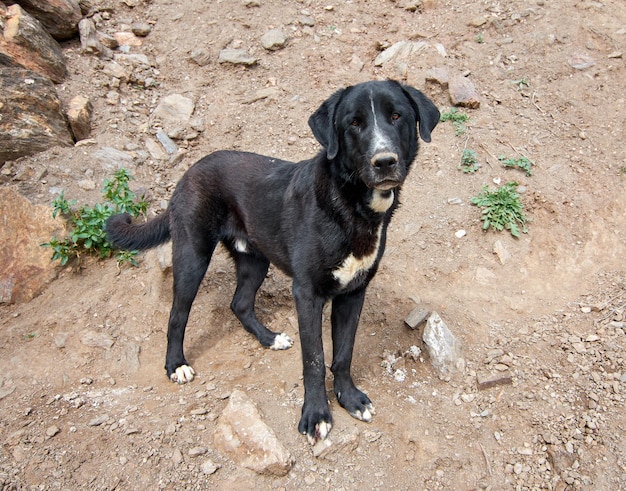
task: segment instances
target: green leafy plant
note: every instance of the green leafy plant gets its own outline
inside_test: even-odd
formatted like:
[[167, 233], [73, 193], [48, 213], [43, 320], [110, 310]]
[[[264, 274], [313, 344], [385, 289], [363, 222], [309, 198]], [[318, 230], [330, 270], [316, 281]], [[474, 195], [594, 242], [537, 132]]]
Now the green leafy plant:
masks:
[[460, 112], [455, 108], [451, 108], [450, 110], [442, 113], [441, 112], [440, 119], [441, 122], [452, 121], [456, 136], [462, 135], [467, 129], [465, 123], [469, 120], [469, 116], [467, 114]]
[[520, 232], [527, 233], [526, 223], [527, 219], [524, 213], [520, 197], [516, 190], [518, 185], [518, 182], [509, 182], [493, 191], [490, 191], [487, 185], [485, 186], [482, 193], [471, 199], [471, 203], [482, 208], [483, 208], [481, 219], [483, 222], [483, 229], [487, 231], [490, 227], [498, 231], [507, 230], [515, 237], [520, 237]]
[[475, 151], [470, 149], [464, 149], [462, 155], [461, 162], [459, 165], [459, 169], [466, 173], [474, 173], [478, 171], [481, 165], [478, 162], [477, 156]]
[[104, 228], [107, 220], [111, 215], [119, 213], [127, 213], [134, 217], [146, 214], [148, 204], [143, 195], [138, 200], [135, 194], [130, 190], [129, 183], [132, 177], [126, 169], [119, 169], [110, 180], [106, 178], [102, 192], [105, 202], [96, 204], [92, 207], [86, 206], [75, 209], [76, 200], [68, 201], [62, 192], [53, 202], [53, 217], [62, 216], [67, 219], [72, 229], [69, 236], [60, 239], [54, 236], [48, 243], [41, 244], [45, 247], [50, 247], [53, 251], [52, 260], [60, 260], [62, 265], [66, 265], [70, 259], [76, 259], [79, 266], [82, 256], [88, 255], [103, 258], [109, 257], [116, 252], [118, 262], [136, 265], [136, 251], [118, 251], [108, 242]]
[[517, 159], [509, 158], [503, 155], [498, 158], [504, 167], [515, 168], [525, 171], [527, 176], [532, 176], [532, 172], [531, 168], [534, 163], [527, 158], [523, 156]]
[[530, 83], [524, 78], [521, 79], [512, 81], [512, 83], [513, 83], [518, 86], [518, 90], [522, 90], [525, 88], [530, 87]]

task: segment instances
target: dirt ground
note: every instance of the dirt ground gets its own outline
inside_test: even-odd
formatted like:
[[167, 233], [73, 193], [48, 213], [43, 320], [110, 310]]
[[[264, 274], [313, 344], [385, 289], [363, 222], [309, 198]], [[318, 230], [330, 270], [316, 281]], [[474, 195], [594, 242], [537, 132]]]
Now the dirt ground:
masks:
[[[234, 288], [233, 268], [222, 250], [216, 255], [192, 311], [186, 342], [187, 356], [199, 375], [184, 387], [169, 383], [163, 369], [166, 327], [171, 299], [171, 274], [162, 274], [154, 253], [142, 255], [138, 268], [118, 267], [114, 260], [88, 262], [79, 274], [65, 267], [43, 293], [29, 303], [0, 307], [0, 488], [5, 489], [231, 489], [626, 490], [626, 360], [626, 144], [625, 89], [626, 5], [622, 0], [400, 1], [331, 1], [189, 2], [182, 0], [125, 1], [92, 1], [101, 11], [99, 29], [109, 34], [128, 30], [133, 22], [151, 22], [153, 31], [131, 52], [149, 56], [151, 86], [126, 81], [115, 87], [98, 57], [82, 54], [77, 40], [64, 44], [70, 75], [57, 89], [65, 102], [77, 94], [89, 95], [94, 105], [93, 144], [56, 149], [11, 163], [6, 185], [16, 186], [34, 203], [49, 204], [62, 188], [67, 197], [91, 204], [102, 200], [99, 191], [109, 173], [93, 156], [103, 146], [134, 152], [134, 187], [146, 190], [152, 215], [160, 209], [183, 172], [202, 155], [218, 149], [244, 149], [297, 161], [312, 156], [319, 148], [307, 126], [308, 116], [337, 88], [372, 79], [397, 78], [425, 91], [443, 111], [451, 107], [446, 89], [425, 81], [425, 72], [438, 65], [471, 78], [482, 100], [461, 136], [448, 121], [436, 127], [430, 144], [425, 144], [403, 190], [402, 205], [391, 224], [386, 255], [369, 289], [357, 339], [353, 371], [357, 384], [368, 393], [378, 410], [371, 424], [355, 421], [338, 406], [327, 381], [334, 420], [331, 441], [356, 433], [359, 446], [340, 450], [333, 458], [316, 458], [297, 428], [303, 395], [297, 326], [288, 278], [272, 268], [259, 299], [260, 316], [271, 327], [296, 339], [295, 347], [282, 353], [262, 349], [238, 324], [228, 307]], [[214, 448], [213, 434], [230, 392], [244, 389], [297, 463], [285, 477], [261, 476], [234, 463]], [[145, 157], [146, 138], [155, 134], [148, 116], [164, 96], [175, 93], [191, 98], [204, 125], [197, 138], [176, 142], [188, 153], [172, 164]], [[409, 330], [402, 321], [416, 305], [437, 311], [462, 343], [465, 366], [448, 381], [439, 380], [425, 355], [418, 361], [402, 356], [413, 345], [423, 348], [420, 330]], [[469, 200], [494, 180], [520, 182], [530, 226], [520, 238], [481, 229], [480, 212]], [[401, 63], [374, 66], [380, 48], [404, 40], [426, 40], [428, 47]], [[251, 68], [216, 63], [220, 49], [228, 46], [248, 49], [260, 62]], [[501, 167], [498, 156], [526, 156], [535, 162], [533, 176]], [[283, 50], [265, 51], [259, 39], [274, 26], [291, 37]], [[464, 149], [474, 149], [483, 167], [473, 175], [457, 169]], [[513, 382], [479, 391], [477, 378], [509, 371]], [[189, 60], [190, 51], [206, 49], [211, 61], [203, 67]], [[114, 341], [111, 347], [92, 346], [100, 333]], [[503, 263], [493, 249], [498, 240], [509, 256]], [[250, 97], [269, 87], [277, 87], [268, 98]], [[93, 191], [80, 184], [86, 178], [97, 184]], [[397, 359], [392, 371], [387, 364], [391, 354]], [[211, 474], [207, 460], [220, 467]], [[113, 90], [120, 99], [106, 99]]]

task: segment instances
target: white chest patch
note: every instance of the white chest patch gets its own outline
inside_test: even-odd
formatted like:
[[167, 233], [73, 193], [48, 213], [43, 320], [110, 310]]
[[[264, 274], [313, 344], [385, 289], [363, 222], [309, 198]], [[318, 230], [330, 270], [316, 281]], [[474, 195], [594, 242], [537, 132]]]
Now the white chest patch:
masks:
[[374, 189], [371, 200], [369, 206], [373, 211], [380, 213], [384, 213], [390, 208], [393, 203], [394, 199], [394, 193], [392, 190], [388, 191], [383, 191], [376, 189]]
[[358, 258], [351, 254], [345, 258], [341, 265], [337, 269], [333, 271], [333, 277], [339, 282], [342, 287], [346, 287], [355, 277], [359, 273], [369, 270], [373, 265], [377, 257], [380, 245], [380, 238], [382, 227], [382, 223], [377, 234], [375, 249], [368, 255]]

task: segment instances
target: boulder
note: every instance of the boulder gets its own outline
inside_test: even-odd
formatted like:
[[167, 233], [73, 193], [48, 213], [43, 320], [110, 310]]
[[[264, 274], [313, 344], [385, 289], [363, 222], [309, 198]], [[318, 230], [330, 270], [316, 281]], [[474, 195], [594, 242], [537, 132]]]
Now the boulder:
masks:
[[59, 40], [71, 38], [78, 32], [78, 23], [82, 17], [81, 11], [78, 0], [19, 0], [18, 3], [28, 12], [39, 21], [42, 25], [54, 38]]
[[42, 243], [48, 242], [54, 235], [64, 236], [64, 222], [60, 219], [53, 219], [50, 207], [33, 204], [20, 194], [14, 187], [0, 188], [0, 219], [3, 225], [0, 229], [0, 303], [19, 303], [29, 301], [41, 292], [49, 282], [56, 278], [57, 272], [56, 264], [51, 261], [52, 251], [48, 248], [41, 247]]
[[220, 418], [214, 437], [214, 442], [217, 449], [229, 456], [237, 463], [260, 474], [269, 474], [279, 476], [285, 476], [294, 464], [294, 459], [284, 448], [270, 427], [264, 423], [255, 405], [245, 393], [236, 389], [231, 395], [229, 401]]
[[73, 140], [59, 99], [53, 84], [49, 79], [35, 72], [21, 68], [0, 66], [0, 163], [20, 157], [37, 153], [57, 145], [68, 146], [73, 145]]
[[0, 5], [0, 28], [2, 32], [0, 36], [0, 65], [11, 66], [21, 66], [39, 73], [58, 83], [62, 81], [66, 74], [65, 58], [59, 45], [37, 20], [17, 4], [4, 8]]

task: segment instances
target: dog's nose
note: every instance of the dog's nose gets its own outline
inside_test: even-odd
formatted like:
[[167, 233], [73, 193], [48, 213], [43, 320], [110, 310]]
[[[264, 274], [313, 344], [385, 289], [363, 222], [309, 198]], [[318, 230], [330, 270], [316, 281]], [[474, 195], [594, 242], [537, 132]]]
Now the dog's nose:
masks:
[[371, 162], [372, 166], [379, 170], [385, 171], [393, 168], [398, 162], [398, 158], [397, 154], [390, 152], [385, 152], [376, 154], [372, 157]]

